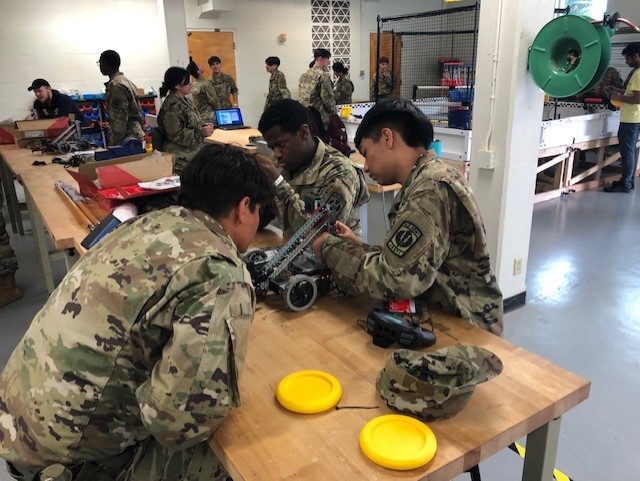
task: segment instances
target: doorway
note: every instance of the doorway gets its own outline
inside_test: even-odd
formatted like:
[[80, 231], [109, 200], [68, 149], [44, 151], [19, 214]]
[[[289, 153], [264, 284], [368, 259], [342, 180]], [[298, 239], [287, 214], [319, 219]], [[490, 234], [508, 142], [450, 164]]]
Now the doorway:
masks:
[[193, 32], [187, 32], [187, 38], [189, 55], [204, 71], [204, 77], [209, 78], [211, 74], [211, 70], [208, 64], [208, 59], [214, 55], [218, 56], [221, 60], [223, 72], [229, 74], [238, 85], [236, 70], [234, 32]]
[[[395, 87], [393, 91], [393, 96], [400, 97], [401, 85], [401, 79], [400, 74], [401, 70], [402, 48], [402, 36], [391, 32], [381, 32], [380, 35], [381, 40], [379, 57], [386, 56], [393, 65], [391, 65], [395, 82]], [[373, 76], [376, 72], [377, 68], [377, 33], [370, 33], [370, 69], [369, 86]], [[392, 56], [392, 51], [394, 52]]]

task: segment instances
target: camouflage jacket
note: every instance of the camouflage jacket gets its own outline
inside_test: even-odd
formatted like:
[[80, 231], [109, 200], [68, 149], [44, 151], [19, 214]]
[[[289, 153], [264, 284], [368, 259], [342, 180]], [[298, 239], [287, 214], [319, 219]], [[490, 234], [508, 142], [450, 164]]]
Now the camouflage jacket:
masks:
[[3, 204], [3, 196], [0, 194], [0, 279], [8, 275], [12, 275], [17, 269], [17, 258], [9, 243], [9, 236], [7, 231], [2, 208]]
[[276, 69], [270, 76], [269, 84], [269, 88], [265, 104], [265, 110], [273, 103], [279, 100], [291, 98], [291, 94], [286, 84], [286, 79], [284, 73]]
[[228, 109], [233, 107], [229, 96], [238, 92], [235, 82], [230, 75], [223, 72], [217, 75], [213, 75], [208, 79], [204, 81], [202, 90], [206, 96], [208, 102], [213, 111], [223, 109]]
[[209, 102], [206, 92], [204, 91], [204, 87], [206, 80], [202, 80], [198, 79], [193, 82], [191, 92], [194, 105], [203, 121], [213, 121], [215, 118], [215, 112], [213, 106]]
[[319, 67], [314, 66], [301, 76], [299, 82], [299, 100], [301, 104], [307, 107], [312, 106], [318, 110], [322, 118], [325, 129], [329, 126], [329, 118], [332, 114], [336, 114], [336, 104], [333, 95], [333, 88], [328, 73]]
[[318, 195], [326, 202], [335, 202], [338, 207], [337, 219], [348, 225], [359, 237], [363, 236], [359, 218], [359, 207], [367, 202], [370, 197], [365, 181], [363, 172], [352, 165], [351, 161], [339, 152], [316, 138], [318, 145], [314, 156], [310, 164], [304, 169], [292, 177], [288, 171], [283, 170], [282, 174], [285, 180], [280, 183], [276, 189], [276, 203], [279, 220], [286, 235], [290, 236], [303, 225], [309, 215], [305, 213], [304, 203], [305, 197], [310, 194]]
[[[384, 98], [393, 95], [393, 89], [394, 87], [391, 74], [386, 76], [382, 75], [378, 83], [378, 98]], [[376, 90], [376, 82], [377, 74], [374, 74], [371, 80], [370, 89], [370, 100], [375, 102], [376, 96], [375, 97]]]
[[389, 213], [390, 227], [382, 246], [356, 246], [350, 242], [329, 235], [322, 244], [322, 253], [334, 274], [334, 281], [345, 291], [377, 300], [390, 299], [418, 298], [426, 301], [428, 305], [468, 320], [474, 324], [497, 334], [502, 333], [503, 300], [496, 279], [491, 267], [483, 223], [470, 189], [457, 171], [436, 159], [432, 150], [418, 161], [396, 197]]
[[354, 86], [352, 82], [348, 76], [343, 75], [338, 78], [334, 86], [334, 96], [336, 104], [348, 104], [352, 103], [352, 95], [354, 90]]
[[39, 468], [55, 462], [66, 464], [107, 459], [151, 436], [169, 450], [182, 450], [206, 440], [232, 409], [240, 404], [237, 379], [243, 367], [249, 329], [256, 302], [250, 276], [230, 237], [215, 220], [201, 212], [176, 206], [144, 215], [117, 228], [77, 262], [50, 297], [11, 356], [0, 378], [0, 457], [24, 467]]
[[176, 157], [176, 172], [180, 173], [185, 166], [204, 144], [205, 133], [200, 116], [189, 100], [185, 98], [181, 98], [172, 92], [167, 97], [162, 105], [157, 118], [158, 126], [166, 139], [162, 151], [174, 153]]
[[110, 131], [109, 140], [109, 145], [121, 145], [124, 139], [133, 137], [141, 141], [144, 137], [144, 132], [142, 128], [144, 121], [136, 86], [130, 81], [120, 72], [116, 72], [112, 78], [105, 84], [106, 88], [105, 101], [109, 124]]

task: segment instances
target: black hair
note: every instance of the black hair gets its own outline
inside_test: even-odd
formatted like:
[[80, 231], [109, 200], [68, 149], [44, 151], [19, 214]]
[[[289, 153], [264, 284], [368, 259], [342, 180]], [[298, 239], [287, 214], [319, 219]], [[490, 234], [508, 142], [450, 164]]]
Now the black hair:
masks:
[[625, 47], [622, 52], [623, 57], [624, 56], [629, 56], [640, 55], [640, 42], [632, 42]]
[[221, 63], [221, 59], [217, 56], [214, 55], [209, 58], [208, 61], [209, 66], [210, 66], [214, 63]]
[[336, 62], [332, 65], [332, 69], [337, 72], [341, 73], [345, 75], [348, 74], [349, 69], [345, 67], [343, 63], [341, 62]]
[[100, 62], [114, 68], [115, 70], [119, 69], [121, 63], [121, 59], [119, 55], [116, 51], [112, 50], [106, 50], [101, 53], [100, 58]]
[[165, 71], [163, 82], [159, 90], [160, 97], [165, 97], [169, 93], [177, 86], [183, 86], [190, 82], [190, 76], [189, 72], [185, 69], [180, 67], [171, 67]]
[[313, 68], [315, 64], [315, 60], [312, 60], [309, 65], [309, 68]]
[[197, 80], [200, 76], [198, 73], [199, 68], [195, 61], [194, 61], [192, 57], [190, 57], [190, 61], [186, 68], [190, 75], [194, 77]]
[[389, 63], [389, 61], [388, 57], [384, 56], [381, 56], [378, 60], [378, 64], [385, 63]]
[[300, 128], [304, 124], [311, 126], [311, 122], [308, 109], [297, 101], [292, 99], [283, 99], [272, 104], [263, 112], [258, 125], [258, 130], [263, 134], [275, 126], [279, 126], [283, 132], [296, 133]]
[[270, 66], [276, 65], [278, 68], [280, 65], [280, 60], [279, 58], [274, 56], [271, 56], [266, 58], [265, 63]]
[[388, 98], [380, 101], [366, 113], [356, 133], [354, 141], [358, 149], [363, 138], [369, 138], [376, 143], [380, 139], [382, 129], [386, 127], [400, 134], [406, 144], [411, 147], [420, 147], [429, 148], [433, 140], [433, 126], [427, 117], [409, 101], [395, 98]]
[[321, 48], [319, 48], [314, 50], [313, 55], [314, 53], [314, 60], [316, 60], [319, 58], [331, 58], [331, 54], [327, 49]]
[[201, 210], [216, 219], [224, 217], [245, 197], [249, 197], [251, 211], [255, 211], [256, 203], [267, 207], [276, 194], [272, 183], [254, 158], [247, 155], [238, 147], [225, 144], [210, 144], [203, 147], [186, 166], [180, 175], [181, 187], [177, 202], [187, 208]]

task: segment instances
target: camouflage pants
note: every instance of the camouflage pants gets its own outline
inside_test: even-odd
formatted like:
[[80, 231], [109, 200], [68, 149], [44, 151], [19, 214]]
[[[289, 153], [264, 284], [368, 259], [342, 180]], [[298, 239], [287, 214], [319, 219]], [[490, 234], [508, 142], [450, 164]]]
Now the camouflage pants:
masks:
[[16, 256], [9, 244], [9, 238], [2, 210], [3, 202], [3, 197], [0, 192], [0, 278], [13, 274], [18, 268]]

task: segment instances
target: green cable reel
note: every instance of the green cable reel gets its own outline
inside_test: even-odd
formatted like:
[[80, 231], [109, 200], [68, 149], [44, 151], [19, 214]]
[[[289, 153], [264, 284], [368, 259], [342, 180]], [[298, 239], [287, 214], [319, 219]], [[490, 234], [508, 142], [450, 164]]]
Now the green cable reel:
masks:
[[601, 23], [593, 23], [589, 17], [574, 15], [565, 15], [549, 22], [538, 33], [529, 52], [529, 67], [534, 83], [547, 94], [557, 98], [565, 98], [590, 90], [600, 81], [609, 65], [611, 57], [611, 46], [610, 37], [615, 33], [614, 29]]

